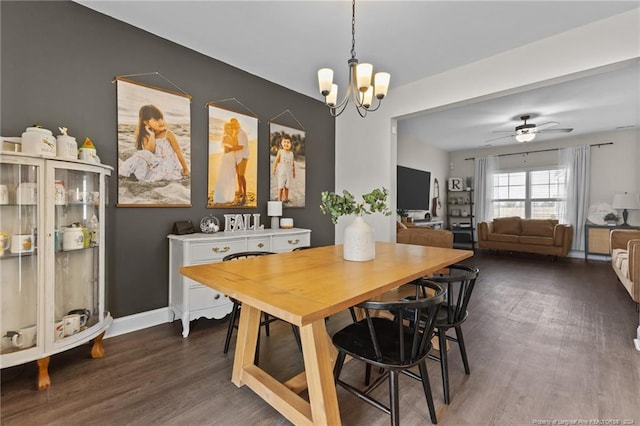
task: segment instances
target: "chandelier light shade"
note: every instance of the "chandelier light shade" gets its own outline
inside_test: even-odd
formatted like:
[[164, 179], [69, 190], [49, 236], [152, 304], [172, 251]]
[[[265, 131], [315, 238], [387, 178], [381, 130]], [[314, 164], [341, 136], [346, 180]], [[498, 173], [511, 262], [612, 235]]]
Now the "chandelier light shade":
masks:
[[613, 208], [619, 210], [623, 210], [623, 219], [624, 223], [620, 226], [625, 227], [631, 226], [627, 223], [628, 215], [628, 210], [636, 210], [640, 209], [640, 201], [637, 194], [630, 194], [626, 192], [623, 194], [615, 194], [612, 205]]
[[[380, 106], [382, 99], [386, 96], [389, 86], [390, 74], [385, 72], [373, 73], [373, 64], [365, 63], [359, 63], [355, 51], [355, 0], [352, 0], [352, 40], [351, 57], [348, 61], [349, 73], [349, 79], [345, 94], [338, 104], [338, 85], [333, 83], [333, 70], [324, 67], [318, 71], [318, 77], [319, 91], [325, 99], [325, 103], [328, 107], [332, 116], [338, 116], [344, 111], [351, 98], [360, 116], [365, 117], [368, 112], [376, 111]], [[372, 107], [374, 96], [377, 100], [377, 104]]]

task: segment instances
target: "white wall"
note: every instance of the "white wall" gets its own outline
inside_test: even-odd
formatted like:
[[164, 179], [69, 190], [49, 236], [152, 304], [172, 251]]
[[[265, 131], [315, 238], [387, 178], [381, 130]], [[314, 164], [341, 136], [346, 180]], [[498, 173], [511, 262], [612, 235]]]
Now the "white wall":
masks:
[[[397, 125], [394, 118], [478, 97], [509, 90], [627, 60], [640, 57], [640, 41], [638, 37], [640, 26], [640, 18], [636, 9], [613, 17], [590, 24], [468, 65], [397, 88], [392, 87], [380, 110], [362, 120], [351, 106], [336, 121], [336, 190], [348, 189], [357, 194], [368, 192], [372, 187], [383, 186], [391, 189], [395, 188], [395, 168], [397, 164], [397, 136], [390, 130]], [[373, 215], [368, 221], [375, 229], [378, 240], [393, 241], [395, 230], [394, 219]], [[336, 227], [336, 242], [342, 241], [344, 223]], [[391, 205], [395, 212], [395, 193]]]
[[[430, 195], [432, 199], [437, 196], [441, 197], [441, 203], [444, 209], [446, 203], [442, 202], [446, 195], [446, 180], [448, 173], [449, 153], [436, 147], [430, 146], [419, 140], [414, 140], [403, 134], [401, 123], [399, 123], [398, 132], [397, 155], [397, 164], [416, 169], [427, 171], [431, 172], [431, 182]], [[416, 215], [410, 215], [418, 219], [424, 216], [424, 212], [416, 212]], [[441, 219], [446, 212], [443, 209], [438, 212], [439, 217], [434, 219]], [[438, 195], [435, 189], [435, 181], [437, 178], [440, 190]]]

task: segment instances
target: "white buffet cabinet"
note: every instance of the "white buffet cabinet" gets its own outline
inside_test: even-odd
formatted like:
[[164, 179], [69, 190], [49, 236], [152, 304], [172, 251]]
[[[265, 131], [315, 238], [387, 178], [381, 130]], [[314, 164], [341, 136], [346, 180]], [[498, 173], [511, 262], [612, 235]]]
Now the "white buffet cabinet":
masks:
[[220, 232], [212, 234], [197, 233], [182, 235], [169, 234], [169, 254], [170, 258], [169, 273], [169, 310], [171, 322], [178, 318], [182, 320], [183, 329], [182, 336], [188, 337], [190, 321], [201, 317], [221, 319], [232, 311], [232, 303], [228, 297], [210, 288], [185, 277], [179, 271], [180, 267], [221, 261], [226, 255], [246, 251], [256, 251], [287, 252], [299, 247], [305, 247], [310, 246], [310, 235], [312, 230], [293, 228], [291, 229], [271, 229], [227, 232]]

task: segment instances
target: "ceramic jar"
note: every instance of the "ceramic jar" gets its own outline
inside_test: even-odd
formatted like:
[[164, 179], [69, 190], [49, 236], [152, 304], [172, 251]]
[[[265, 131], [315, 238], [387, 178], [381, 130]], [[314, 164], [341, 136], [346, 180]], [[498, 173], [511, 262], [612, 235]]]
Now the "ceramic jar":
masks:
[[95, 146], [89, 138], [85, 138], [84, 143], [80, 147], [78, 151], [79, 160], [94, 163], [100, 163], [100, 159], [97, 155], [97, 152]]
[[37, 183], [33, 182], [23, 182], [16, 186], [16, 203], [20, 205], [33, 205], [37, 204], [38, 198], [37, 187]]
[[75, 250], [84, 248], [84, 233], [82, 227], [62, 227], [63, 234], [62, 243], [62, 248], [64, 251]]
[[77, 143], [75, 138], [67, 135], [59, 135], [56, 137], [57, 145], [57, 157], [64, 159], [69, 159], [78, 160], [78, 148]]
[[56, 157], [57, 152], [56, 145], [56, 140], [51, 131], [49, 130], [37, 127], [28, 127], [22, 135], [22, 152], [35, 155], [41, 155], [47, 157]]
[[66, 195], [67, 197], [64, 181], [62, 180], [55, 180], [54, 183], [54, 204], [57, 205], [66, 205]]

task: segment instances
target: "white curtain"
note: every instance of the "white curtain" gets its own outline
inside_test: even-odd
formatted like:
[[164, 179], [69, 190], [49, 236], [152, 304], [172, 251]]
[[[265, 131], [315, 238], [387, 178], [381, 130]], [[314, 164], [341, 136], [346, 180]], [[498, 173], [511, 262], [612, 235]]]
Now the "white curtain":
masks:
[[562, 222], [570, 224], [574, 226], [574, 232], [571, 250], [584, 250], [584, 225], [587, 219], [589, 203], [590, 183], [590, 148], [587, 144], [583, 146], [570, 147], [559, 150], [559, 164], [566, 169], [567, 177], [567, 199], [565, 205], [565, 211], [561, 212], [560, 218]]
[[489, 222], [493, 220], [493, 206], [492, 206], [494, 174], [498, 171], [498, 156], [487, 156], [474, 159], [474, 181], [475, 203], [476, 224], [482, 222]]

